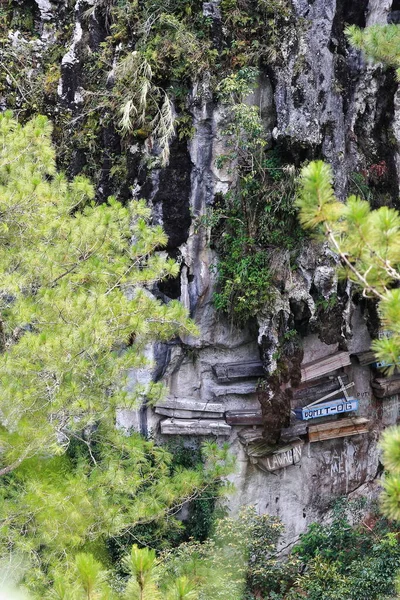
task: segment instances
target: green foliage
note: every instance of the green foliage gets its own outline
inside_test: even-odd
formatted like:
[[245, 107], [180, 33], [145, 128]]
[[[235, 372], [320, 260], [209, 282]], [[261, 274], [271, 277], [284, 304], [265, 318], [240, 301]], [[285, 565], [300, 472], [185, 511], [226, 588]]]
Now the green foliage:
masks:
[[296, 181], [294, 168], [284, 164], [277, 149], [267, 149], [264, 128], [258, 107], [247, 104], [244, 100], [254, 88], [259, 72], [253, 67], [244, 67], [221, 81], [218, 87], [219, 98], [225, 103], [230, 115], [229, 121], [224, 131], [226, 153], [217, 157], [217, 167], [239, 174], [230, 190], [220, 201], [208, 221], [214, 228], [215, 244], [219, 257], [216, 267], [218, 275], [219, 289], [215, 297], [216, 308], [229, 314], [235, 320], [242, 323], [259, 313], [268, 303], [273, 295], [273, 274], [270, 267], [271, 249], [277, 248], [291, 252], [296, 250], [304, 236], [297, 220], [297, 210], [294, 205]]
[[267, 303], [270, 298], [270, 293], [271, 278], [267, 254], [256, 249], [250, 250], [252, 239], [226, 233], [218, 247], [222, 255], [217, 266], [219, 281], [222, 290], [214, 294], [214, 301], [216, 308], [234, 316], [239, 322], [245, 322], [251, 317], [257, 314]]
[[151, 228], [147, 224], [150, 214], [142, 201], [123, 208], [114, 198], [99, 207], [93, 204], [94, 191], [88, 181], [78, 176], [69, 184], [64, 176], [56, 173], [54, 151], [50, 143], [51, 126], [45, 118], [38, 117], [21, 128], [7, 112], [0, 120], [1, 248], [0, 271], [1, 347], [4, 352], [0, 357], [2, 428], [0, 432], [3, 466], [13, 468], [27, 457], [46, 451], [46, 455], [61, 452], [71, 436], [100, 420], [113, 423], [115, 406], [132, 406], [144, 393], [155, 400], [161, 393], [160, 386], [150, 384], [147, 390], [138, 386], [132, 394], [126, 393], [125, 382], [129, 369], [144, 365], [142, 350], [151, 339], [167, 339], [179, 331], [196, 331], [178, 301], [164, 306], [145, 291], [143, 286], [164, 277], [176, 275], [178, 267], [173, 261], [151, 253], [167, 241], [160, 227]]
[[[98, 207], [94, 202], [94, 188], [81, 176], [69, 181], [55, 169], [55, 153], [50, 141], [51, 125], [45, 117], [37, 117], [21, 127], [8, 112], [0, 116], [0, 248], [0, 348], [1, 412], [0, 559], [12, 555], [23, 556], [29, 566], [23, 583], [39, 598], [44, 598], [52, 581], [58, 582], [58, 597], [64, 598], [62, 573], [73, 579], [76, 569], [85, 599], [103, 593], [103, 569], [97, 565], [108, 561], [109, 539], [123, 536], [139, 525], [164, 521], [173, 528], [177, 520], [172, 516], [188, 498], [192, 499], [212, 487], [232, 469], [232, 458], [228, 457], [227, 448], [208, 442], [202, 448], [203, 461], [193, 468], [174, 464], [172, 454], [138, 435], [115, 430], [115, 412], [121, 407], [134, 407], [145, 398], [153, 402], [164, 392], [159, 384], [137, 385], [128, 393], [125, 380], [131, 369], [148, 365], [143, 351], [151, 340], [167, 339], [181, 332], [195, 334], [197, 330], [178, 301], [163, 306], [144, 288], [160, 278], [177, 275], [177, 264], [153, 251], [165, 245], [166, 237], [161, 228], [148, 226], [150, 213], [144, 202], [135, 202], [124, 207], [113, 198]], [[87, 550], [95, 554], [95, 558], [86, 558]]]
[[307, 568], [297, 579], [295, 587], [288, 598], [299, 598], [305, 595], [312, 600], [377, 600], [392, 597], [395, 587], [396, 571], [400, 565], [400, 547], [395, 533], [390, 531], [388, 524], [382, 519], [375, 519], [372, 529], [364, 524], [357, 515], [359, 507], [341, 500], [335, 507], [332, 522], [326, 525], [312, 524], [306, 534], [302, 535], [299, 543], [294, 549], [295, 554]]
[[243, 507], [236, 519], [226, 517], [218, 521], [213, 536], [201, 544], [190, 542], [168, 552], [163, 555], [163, 568], [168, 576], [175, 577], [190, 574], [197, 583], [199, 591], [199, 600], [241, 600], [246, 589], [257, 597], [272, 598], [275, 590], [283, 593], [294, 579], [297, 561], [293, 559], [281, 564], [274, 556], [279, 538], [283, 529], [278, 519], [267, 515], [258, 515], [254, 507]]
[[305, 227], [317, 230], [318, 234], [323, 236], [342, 259], [342, 275], [363, 288], [363, 294], [380, 299], [379, 309], [383, 329], [391, 332], [392, 336], [373, 341], [372, 347], [379, 359], [389, 365], [387, 371], [392, 372], [399, 362], [400, 350], [400, 334], [399, 289], [391, 289], [392, 283], [400, 280], [400, 247], [399, 240], [400, 216], [398, 212], [385, 206], [375, 210], [371, 210], [369, 203], [356, 196], [350, 196], [346, 203], [340, 203], [335, 197], [332, 185], [332, 172], [329, 166], [322, 162], [311, 162], [302, 172], [300, 194], [297, 203], [301, 210], [300, 219]]
[[347, 27], [345, 32], [349, 39], [352, 45], [364, 51], [367, 56], [375, 61], [379, 61], [396, 68], [397, 76], [400, 77], [400, 29], [397, 25], [392, 24], [388, 25], [374, 25], [364, 29], [360, 29], [354, 25]]

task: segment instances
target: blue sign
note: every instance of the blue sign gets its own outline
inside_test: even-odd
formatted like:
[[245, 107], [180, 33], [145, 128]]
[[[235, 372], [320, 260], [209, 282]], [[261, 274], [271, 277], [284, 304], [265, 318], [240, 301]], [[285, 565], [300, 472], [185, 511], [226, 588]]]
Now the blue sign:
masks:
[[380, 361], [373, 364], [377, 369], [381, 369], [389, 367], [394, 365], [394, 363], [388, 363], [384, 361]]
[[341, 414], [358, 410], [359, 403], [357, 399], [353, 398], [343, 398], [338, 400], [334, 400], [328, 403], [324, 403], [302, 408], [295, 409], [295, 413], [297, 418], [304, 421], [305, 420]]

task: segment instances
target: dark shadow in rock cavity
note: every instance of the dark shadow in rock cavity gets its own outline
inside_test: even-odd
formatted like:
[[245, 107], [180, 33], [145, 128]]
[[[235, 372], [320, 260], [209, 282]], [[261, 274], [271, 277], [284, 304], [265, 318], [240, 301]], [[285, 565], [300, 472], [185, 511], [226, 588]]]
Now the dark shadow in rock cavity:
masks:
[[178, 247], [187, 241], [191, 220], [189, 204], [191, 185], [191, 172], [192, 166], [186, 142], [175, 140], [172, 144], [169, 164], [161, 171], [157, 191], [153, 199], [153, 204], [162, 203], [162, 210], [163, 226], [168, 238], [167, 250], [171, 250]]

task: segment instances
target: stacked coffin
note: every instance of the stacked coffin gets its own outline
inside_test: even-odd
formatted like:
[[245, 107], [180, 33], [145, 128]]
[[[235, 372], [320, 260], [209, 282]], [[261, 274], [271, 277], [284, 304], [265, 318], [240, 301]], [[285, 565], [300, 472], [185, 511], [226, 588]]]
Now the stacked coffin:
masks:
[[[332, 438], [358, 434], [368, 432], [368, 420], [354, 417], [337, 420], [331, 420], [336, 416], [356, 411], [358, 407], [358, 400], [348, 396], [346, 390], [353, 386], [343, 369], [351, 364], [350, 357], [346, 351], [337, 353], [303, 365], [301, 369], [301, 385], [293, 391], [293, 414], [299, 419], [290, 427], [281, 431], [282, 445], [273, 448], [266, 447], [262, 437], [262, 414], [260, 409], [226, 410], [226, 405], [219, 400], [229, 395], [245, 395], [254, 394], [257, 389], [257, 379], [265, 375], [261, 361], [252, 361], [241, 363], [227, 363], [212, 367], [218, 384], [214, 390], [214, 401], [208, 402], [193, 400], [168, 399], [158, 404], [155, 409], [156, 413], [166, 418], [161, 423], [161, 433], [167, 435], [212, 435], [225, 436], [230, 435], [233, 426], [240, 426], [239, 438], [244, 445], [247, 453], [252, 462], [256, 461], [261, 469], [269, 471], [300, 461], [302, 441], [298, 437], [308, 435], [310, 441], [320, 441]], [[400, 377], [374, 380], [377, 391], [383, 397], [400, 391]], [[307, 421], [328, 416], [329, 422], [310, 426]], [[362, 361], [371, 358], [362, 356]]]
[[171, 435], [230, 435], [231, 427], [224, 421], [224, 415], [225, 409], [223, 404], [219, 403], [208, 403], [191, 400], [186, 400], [170, 399], [158, 404], [155, 408], [155, 412], [159, 414], [170, 418], [161, 421], [161, 433]]
[[[355, 385], [342, 370], [351, 364], [350, 355], [346, 352], [339, 352], [332, 355], [305, 365], [301, 368], [302, 378], [302, 383], [298, 389], [293, 391], [293, 411], [298, 420], [307, 422], [316, 419], [325, 418], [325, 422], [315, 425], [296, 424], [281, 434], [285, 436], [295, 435], [297, 427], [297, 435], [301, 435], [302, 427], [307, 429], [309, 442], [320, 441], [359, 434], [368, 432], [368, 419], [353, 417], [336, 420], [331, 420], [334, 417], [358, 411], [359, 403], [357, 399], [348, 395], [347, 390]], [[371, 356], [359, 356], [359, 360], [369, 361]], [[308, 387], [306, 382], [312, 382], [315, 384]]]
[[400, 393], [400, 375], [395, 375], [390, 377], [384, 378], [377, 378], [372, 381], [371, 385], [373, 389], [374, 395], [378, 398], [383, 399]]
[[226, 363], [214, 366], [213, 371], [218, 384], [213, 390], [215, 402], [204, 402], [190, 399], [186, 400], [170, 399], [159, 403], [155, 408], [155, 413], [169, 418], [161, 421], [161, 433], [167, 435], [218, 435], [225, 436], [231, 434], [231, 425], [258, 425], [262, 424], [261, 410], [251, 409], [231, 411], [226, 411], [226, 405], [219, 400], [230, 395], [247, 396], [256, 392], [257, 386], [257, 379], [265, 375], [261, 361], [249, 361], [240, 363]]

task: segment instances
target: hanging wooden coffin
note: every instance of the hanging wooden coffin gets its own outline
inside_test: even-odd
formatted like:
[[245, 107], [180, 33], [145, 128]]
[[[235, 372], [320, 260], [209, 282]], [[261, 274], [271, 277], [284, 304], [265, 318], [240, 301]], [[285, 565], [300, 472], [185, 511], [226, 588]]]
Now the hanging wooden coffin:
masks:
[[217, 388], [213, 388], [213, 395], [217, 398], [229, 395], [246, 395], [255, 394], [257, 389], [257, 382], [248, 382], [244, 381], [231, 385], [222, 385]]
[[256, 378], [266, 376], [261, 361], [248, 361], [250, 362], [234, 363], [227, 363], [213, 366], [213, 370], [218, 380], [219, 381], [228, 383], [237, 379]]
[[333, 400], [325, 403], [317, 404], [313, 406], [295, 409], [295, 413], [297, 418], [303, 421], [316, 418], [331, 416], [348, 412], [356, 411], [358, 408], [358, 400], [354, 398], [342, 398], [338, 400]]
[[230, 434], [231, 428], [229, 424], [222, 420], [194, 419], [176, 419], [172, 418], [161, 421], [161, 433], [165, 435], [210, 435], [225, 436]]
[[342, 419], [318, 425], [310, 425], [308, 428], [308, 436], [310, 442], [316, 442], [331, 439], [367, 433], [369, 430], [368, 425], [370, 421], [366, 418], [358, 417], [356, 418], [352, 418]]
[[399, 374], [394, 376], [385, 378], [376, 378], [371, 384], [375, 396], [379, 398], [385, 398], [400, 393], [400, 378]]
[[240, 441], [244, 446], [252, 442], [259, 441], [263, 439], [263, 428], [254, 426], [250, 428], [246, 429], [239, 430], [238, 435]]
[[[331, 393], [337, 390], [338, 394], [342, 391], [339, 386], [337, 377], [331, 377], [330, 379], [326, 378], [317, 384], [299, 389], [293, 390], [292, 404], [296, 409], [300, 406], [311, 404], [313, 402], [329, 393]], [[342, 375], [341, 379], [344, 385], [349, 384], [349, 377], [346, 375]]]
[[203, 402], [192, 400], [167, 399], [165, 401], [158, 403], [155, 409], [155, 413], [163, 415], [173, 417], [190, 419], [197, 418], [206, 418], [212, 419], [221, 418], [224, 416], [225, 408], [223, 404], [219, 403]]
[[322, 359], [308, 363], [302, 366], [301, 371], [301, 381], [304, 382], [321, 377], [326, 374], [351, 364], [350, 355], [346, 352], [338, 352], [338, 353], [325, 357]]
[[229, 425], [262, 425], [263, 423], [261, 410], [238, 410], [234, 411], [227, 411], [225, 414], [225, 419]]
[[356, 353], [355, 355], [361, 367], [362, 366], [366, 366], [376, 362], [375, 352], [371, 351], [364, 351], [366, 352]]
[[299, 439], [297, 440], [293, 440], [289, 443], [273, 449], [264, 442], [256, 442], [248, 446], [246, 450], [252, 464], [254, 464], [260, 469], [264, 471], [271, 472], [296, 464], [301, 461], [303, 441]]
[[289, 427], [281, 430], [281, 440], [286, 442], [293, 438], [298, 436], [302, 436], [307, 434], [307, 424], [304, 422], [297, 422]]

